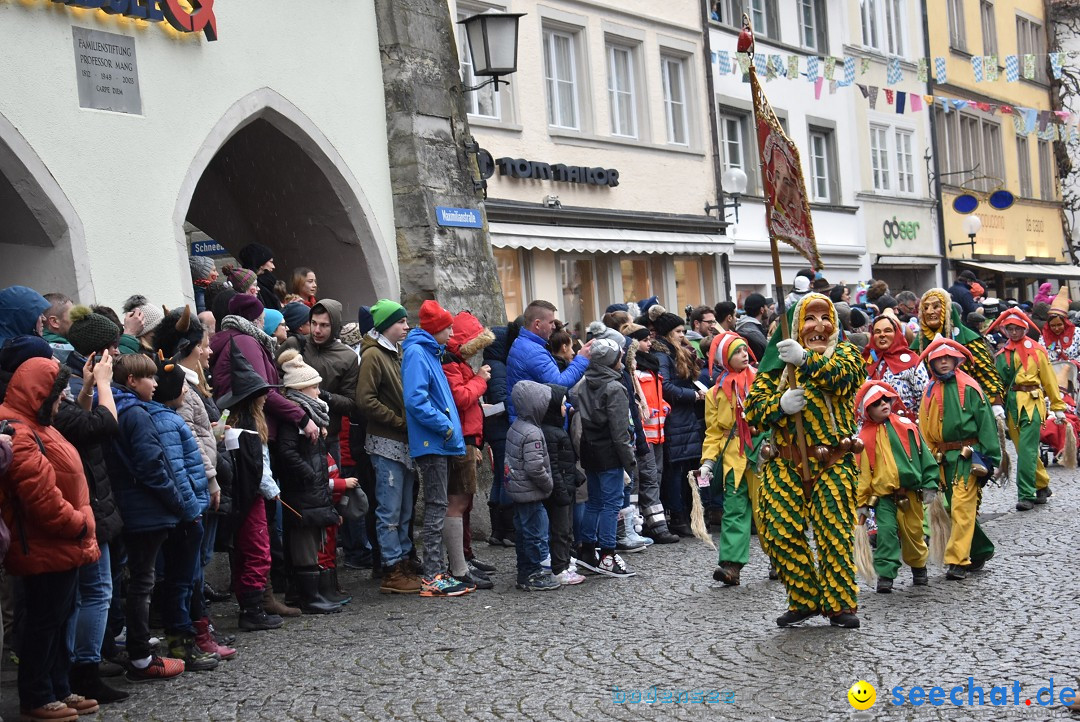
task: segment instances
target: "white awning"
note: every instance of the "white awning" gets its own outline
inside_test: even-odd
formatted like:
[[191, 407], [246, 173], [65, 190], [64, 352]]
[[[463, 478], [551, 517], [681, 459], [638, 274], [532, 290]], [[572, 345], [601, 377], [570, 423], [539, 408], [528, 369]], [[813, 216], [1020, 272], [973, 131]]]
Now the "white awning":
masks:
[[941, 256], [895, 255], [878, 255], [873, 265], [887, 267], [923, 267], [925, 268], [938, 266], [941, 261]]
[[959, 260], [962, 265], [994, 273], [1000, 273], [1008, 276], [1030, 278], [1080, 279], [1080, 267], [1066, 264], [1044, 264], [977, 261]]
[[[865, 247], [818, 243], [818, 250], [825, 273], [845, 271], [861, 271], [862, 261], [866, 253]], [[733, 268], [740, 266], [771, 267], [771, 246], [769, 241], [738, 239], [730, 257], [730, 263]], [[789, 244], [781, 242], [778, 246], [782, 267], [799, 269], [810, 265]]]
[[720, 234], [685, 233], [587, 227], [534, 225], [496, 222], [490, 224], [490, 238], [493, 246], [499, 248], [514, 248], [586, 253], [703, 255], [730, 252], [735, 244]]

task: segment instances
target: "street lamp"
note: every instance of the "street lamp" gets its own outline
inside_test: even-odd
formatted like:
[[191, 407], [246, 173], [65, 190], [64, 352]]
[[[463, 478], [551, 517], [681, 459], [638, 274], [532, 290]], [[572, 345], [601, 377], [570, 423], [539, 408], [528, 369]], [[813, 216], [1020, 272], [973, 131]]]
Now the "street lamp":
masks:
[[740, 195], [745, 194], [748, 181], [747, 174], [740, 168], [734, 167], [724, 171], [721, 180], [721, 185], [724, 193], [731, 196], [733, 200], [717, 205], [706, 204], [705, 209], [706, 215], [715, 209], [734, 209], [735, 223], [739, 222]]
[[473, 87], [464, 87], [465, 92], [471, 92], [490, 84], [510, 84], [499, 77], [512, 74], [517, 70], [519, 18], [525, 13], [503, 13], [490, 11], [465, 18], [457, 23], [465, 26], [466, 35], [473, 64], [473, 75], [489, 77], [489, 79]]
[[949, 241], [949, 247], [950, 252], [954, 247], [970, 246], [974, 253], [975, 239], [976, 235], [981, 229], [982, 224], [981, 219], [977, 216], [972, 214], [965, 217], [963, 221], [963, 227], [964, 231], [968, 236], [969, 240], [965, 242], [957, 242]]

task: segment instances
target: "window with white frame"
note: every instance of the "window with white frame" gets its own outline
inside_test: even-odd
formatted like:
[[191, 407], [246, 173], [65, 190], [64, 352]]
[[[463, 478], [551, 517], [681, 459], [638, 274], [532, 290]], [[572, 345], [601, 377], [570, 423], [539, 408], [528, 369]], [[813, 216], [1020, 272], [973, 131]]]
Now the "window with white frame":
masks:
[[776, 40], [780, 39], [780, 25], [778, 15], [778, 0], [710, 0], [710, 16], [714, 20], [733, 27], [742, 27], [742, 13], [748, 14], [751, 20], [755, 34]]
[[996, 184], [996, 179], [1005, 177], [1002, 134], [1000, 124], [991, 119], [966, 113], [955, 112], [945, 113], [939, 108], [934, 110], [939, 129], [937, 149], [940, 173], [963, 173], [967, 175], [954, 175], [947, 182], [952, 185], [964, 184], [973, 190], [990, 191]]
[[1038, 147], [1039, 172], [1040, 180], [1040, 199], [1050, 201], [1054, 200], [1055, 190], [1053, 159], [1050, 143], [1044, 140], [1038, 140]]
[[839, 203], [839, 195], [836, 191], [837, 175], [835, 165], [835, 158], [834, 135], [831, 129], [822, 128], [811, 126], [809, 130], [811, 197], [811, 201], [825, 203]]
[[[501, 119], [501, 102], [500, 93], [495, 83], [465, 94], [466, 110], [469, 115], [494, 119]], [[458, 44], [460, 57], [462, 81], [464, 85], [469, 87], [477, 85], [481, 82], [473, 73], [474, 66], [464, 25], [458, 24]], [[458, 20], [462, 20], [476, 14], [482, 10], [459, 8], [458, 13]]]
[[1031, 19], [1018, 15], [1016, 19], [1017, 37], [1017, 50], [1021, 57], [1026, 54], [1032, 54], [1036, 55], [1035, 75], [1034, 80], [1041, 83], [1047, 82], [1045, 63], [1046, 44], [1043, 25]]
[[613, 135], [632, 138], [638, 137], [635, 80], [634, 49], [628, 46], [616, 44], [608, 44], [607, 49], [608, 73], [608, 85], [611, 120], [611, 131]]
[[897, 175], [897, 191], [901, 193], [915, 194], [914, 160], [913, 153], [914, 134], [911, 130], [896, 129], [894, 134]]
[[684, 145], [689, 145], [689, 134], [687, 104], [687, 81], [686, 62], [684, 58], [665, 55], [661, 57], [663, 92], [665, 111], [667, 122], [667, 139], [669, 144]]
[[862, 28], [863, 45], [870, 47], [891, 55], [901, 55], [904, 51], [904, 22], [905, 0], [859, 0]]
[[810, 48], [824, 55], [828, 55], [826, 6], [825, 0], [797, 0], [797, 6], [800, 36], [799, 40], [803, 46]]
[[747, 193], [755, 193], [759, 186], [758, 175], [760, 165], [752, 121], [749, 113], [720, 106], [718, 113], [718, 127], [722, 169], [740, 168], [748, 176]]
[[870, 125], [870, 151], [874, 191], [891, 191], [891, 185], [888, 140], [889, 130], [888, 126]]
[[964, 0], [946, 0], [947, 6], [947, 11], [950, 47], [960, 50], [967, 50], [964, 13]]
[[983, 55], [994, 55], [998, 53], [994, 0], [980, 0], [980, 16], [982, 32], [983, 50]]
[[1031, 170], [1031, 163], [1028, 139], [1025, 136], [1017, 135], [1016, 139], [1017, 155], [1017, 161], [1019, 173], [1020, 197], [1029, 198], [1033, 197], [1032, 175]]
[[576, 55], [575, 36], [568, 32], [546, 28], [543, 35], [544, 41], [544, 63], [548, 105], [548, 122], [550, 126], [571, 129], [580, 129], [577, 76], [578, 72]]

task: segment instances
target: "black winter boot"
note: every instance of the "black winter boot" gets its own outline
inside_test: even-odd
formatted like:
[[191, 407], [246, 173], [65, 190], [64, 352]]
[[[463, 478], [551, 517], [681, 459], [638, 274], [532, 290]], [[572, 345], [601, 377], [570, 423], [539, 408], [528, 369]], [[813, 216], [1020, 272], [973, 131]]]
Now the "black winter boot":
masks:
[[306, 614], [325, 614], [341, 612], [341, 605], [327, 600], [320, 592], [320, 572], [316, 570], [299, 570], [295, 572], [298, 586], [300, 590], [301, 604], [301, 610]]
[[516, 543], [516, 534], [514, 520], [514, 509], [513, 505], [504, 505], [500, 507], [502, 518], [502, 535], [503, 545], [507, 547], [514, 547]]
[[685, 513], [673, 513], [669, 525], [669, 530], [679, 536], [688, 538], [694, 536], [690, 527], [688, 518]]
[[494, 546], [503, 546], [503, 516], [500, 506], [493, 504], [488, 505], [491, 532], [487, 540], [488, 544]]
[[103, 704], [121, 701], [130, 697], [127, 692], [112, 688], [101, 680], [97, 663], [74, 664], [70, 670], [69, 677], [71, 692], [90, 699], [94, 699]]
[[242, 631], [256, 631], [278, 629], [283, 625], [283, 619], [275, 614], [268, 614], [263, 607], [263, 592], [259, 591], [237, 596], [240, 603], [240, 611], [238, 625]]
[[338, 585], [337, 571], [336, 568], [328, 568], [319, 570], [319, 591], [322, 596], [330, 602], [342, 605], [349, 603], [353, 598], [341, 591]]

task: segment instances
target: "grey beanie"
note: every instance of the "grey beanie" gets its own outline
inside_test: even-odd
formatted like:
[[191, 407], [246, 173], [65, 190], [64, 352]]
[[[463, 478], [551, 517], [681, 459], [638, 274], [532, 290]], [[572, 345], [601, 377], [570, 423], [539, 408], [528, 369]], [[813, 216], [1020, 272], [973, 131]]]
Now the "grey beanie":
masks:
[[211, 258], [203, 256], [189, 256], [189, 265], [191, 276], [193, 280], [199, 280], [208, 279], [215, 267], [215, 263]]
[[614, 367], [621, 355], [621, 348], [615, 341], [605, 338], [597, 338], [592, 341], [590, 360], [592, 364]]

